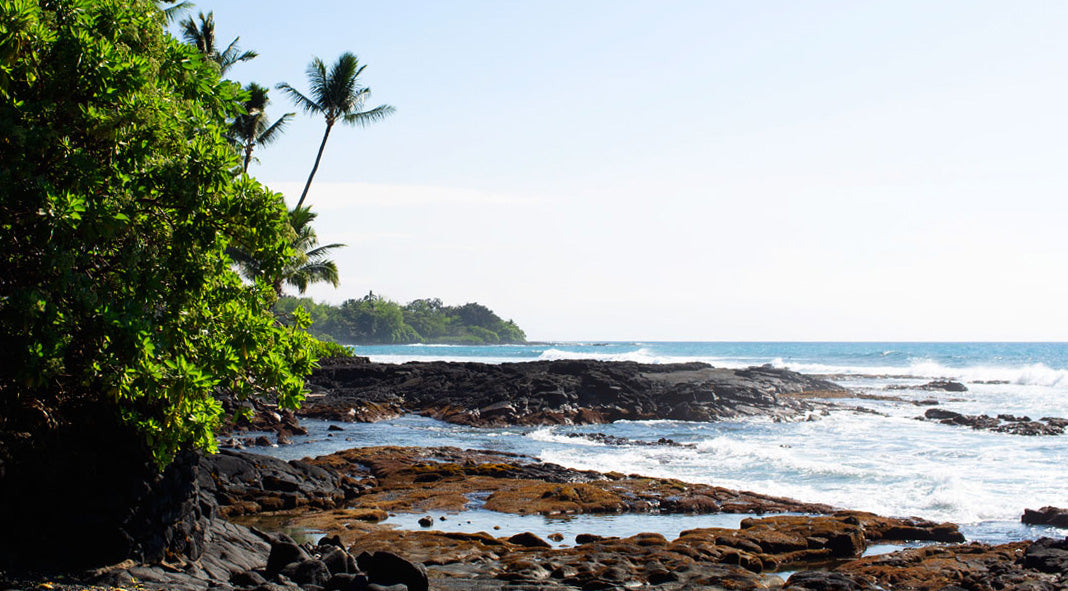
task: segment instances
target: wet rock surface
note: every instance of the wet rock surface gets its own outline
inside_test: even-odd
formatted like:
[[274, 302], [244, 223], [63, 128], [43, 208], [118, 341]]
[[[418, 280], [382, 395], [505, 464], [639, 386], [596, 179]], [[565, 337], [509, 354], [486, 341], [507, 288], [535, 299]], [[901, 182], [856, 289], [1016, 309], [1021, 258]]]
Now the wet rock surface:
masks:
[[[1047, 560], [1047, 550], [1058, 551], [1062, 547], [1068, 547], [1068, 542], [1058, 542], [1047, 538], [1032, 542], [1019, 542], [994, 546], [977, 543], [949, 546], [934, 546], [904, 550], [887, 555], [864, 558], [838, 565], [834, 570], [864, 588], [913, 589], [919, 591], [933, 591], [947, 589], [986, 590], [1001, 589], [1026, 589], [1036, 591], [1053, 591], [1068, 588], [1068, 571], [1058, 555]], [[1034, 558], [1029, 561], [1026, 557], [1030, 554]]]
[[1016, 416], [1009, 414], [1000, 414], [994, 417], [985, 414], [979, 415], [966, 415], [952, 411], [935, 408], [931, 408], [926, 411], [921, 420], [929, 420], [948, 425], [969, 427], [978, 430], [987, 430], [1008, 434], [1029, 436], [1052, 435], [1062, 435], [1068, 427], [1068, 419], [1053, 417], [1043, 417], [1037, 421], [1025, 416]]
[[1030, 525], [1047, 525], [1055, 527], [1068, 529], [1068, 509], [1050, 506], [1046, 506], [1037, 510], [1027, 509], [1026, 508], [1020, 522]]
[[706, 421], [730, 417], [764, 414], [783, 417], [795, 417], [812, 407], [810, 403], [788, 395], [793, 394], [846, 391], [832, 382], [768, 366], [736, 370], [715, 368], [703, 363], [669, 364], [568, 360], [494, 364], [434, 362], [380, 364], [357, 358], [328, 360], [308, 380], [313, 393], [301, 413], [306, 416], [336, 420], [354, 420], [412, 412], [459, 424], [486, 426], [605, 423], [621, 419], [668, 419]]
[[892, 390], [916, 390], [933, 391], [956, 392], [965, 392], [969, 389], [963, 384], [953, 380], [936, 380], [920, 385], [888, 385], [885, 389]]
[[[913, 518], [898, 519], [675, 480], [567, 469], [515, 454], [450, 448], [377, 447], [355, 449], [305, 461], [285, 462], [234, 451], [201, 460], [196, 477], [203, 501], [216, 514], [230, 513], [239, 504], [246, 513], [241, 520], [281, 519], [295, 528], [323, 532], [317, 543], [300, 543], [283, 534], [274, 534], [217, 519], [204, 522], [207, 528], [200, 557], [149, 565], [127, 562], [81, 576], [78, 585], [53, 584], [53, 589], [124, 588], [255, 591], [529, 589], [562, 591], [643, 588], [671, 591], [686, 589], [946, 589], [1064, 589], [1068, 557], [1068, 540], [1045, 540], [1004, 545], [959, 544], [963, 539], [956, 525]], [[469, 508], [473, 498], [483, 499], [487, 508], [514, 513], [558, 514], [607, 511], [783, 513], [741, 520], [739, 528], [701, 528], [684, 531], [674, 540], [654, 532], [614, 538], [593, 532], [577, 536], [573, 547], [556, 547], [530, 531], [510, 536], [442, 531], [453, 519], [416, 531], [397, 530], [380, 521], [390, 512]], [[871, 544], [924, 541], [939, 544], [881, 556], [860, 558]], [[284, 493], [295, 495], [285, 510], [267, 510], [274, 504], [257, 501]], [[784, 582], [781, 571], [799, 571]], [[15, 580], [0, 588], [24, 588]]]
[[352, 449], [309, 460], [311, 464], [334, 474], [360, 492], [345, 501], [345, 511], [378, 510], [415, 513], [433, 510], [458, 511], [471, 507], [475, 498], [484, 509], [508, 513], [553, 515], [587, 513], [761, 513], [782, 512], [827, 513], [834, 510], [831, 506], [676, 480], [571, 469], [516, 454], [445, 447], [430, 448], [382, 446]]
[[572, 438], [583, 439], [607, 445], [620, 446], [653, 446], [676, 447], [694, 447], [694, 444], [682, 444], [668, 438], [660, 438], [656, 440], [638, 440], [601, 433], [573, 433], [566, 433], [567, 437]]

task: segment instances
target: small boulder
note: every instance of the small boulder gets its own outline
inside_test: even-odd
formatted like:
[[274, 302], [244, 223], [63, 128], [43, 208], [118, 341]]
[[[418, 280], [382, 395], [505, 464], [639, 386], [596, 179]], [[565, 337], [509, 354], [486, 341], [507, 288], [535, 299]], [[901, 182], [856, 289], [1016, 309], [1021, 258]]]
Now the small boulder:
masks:
[[324, 587], [325, 591], [362, 591], [367, 589], [369, 581], [365, 575], [359, 574], [340, 573], [332, 576]]
[[620, 539], [617, 537], [607, 536], [603, 536], [595, 534], [584, 533], [576, 535], [576, 543], [580, 545], [607, 540]]
[[530, 532], [523, 532], [509, 537], [507, 541], [514, 544], [530, 548], [551, 548], [551, 544], [550, 544], [538, 536]]
[[334, 547], [322, 554], [320, 559], [327, 567], [331, 574], [342, 574], [350, 572], [349, 565], [349, 555], [343, 549]]
[[230, 583], [237, 587], [256, 587], [265, 583], [266, 583], [266, 579], [259, 573], [253, 570], [243, 572], [234, 574], [230, 579]]
[[422, 517], [418, 520], [418, 524], [422, 527], [426, 528], [430, 527], [434, 524], [434, 520], [430, 515]]
[[372, 583], [384, 586], [402, 584], [406, 586], [409, 591], [429, 591], [429, 581], [427, 571], [422, 564], [411, 562], [395, 554], [389, 552], [379, 551], [372, 554], [365, 552], [361, 553], [357, 559], [358, 567], [365, 572]]
[[959, 382], [951, 380], [935, 380], [918, 387], [917, 389], [934, 391], [933, 390], [952, 392], [963, 392], [967, 391], [967, 387], [963, 384]]
[[282, 541], [272, 543], [271, 548], [266, 567], [266, 572], [269, 577], [279, 573], [288, 565], [292, 563], [297, 563], [311, 558], [301, 547], [294, 543]]
[[301, 586], [313, 585], [322, 586], [331, 578], [331, 574], [326, 564], [319, 560], [308, 559], [287, 565], [279, 572]]
[[925, 418], [933, 420], [953, 420], [962, 418], [962, 414], [942, 409], [932, 408], [923, 413]]
[[1023, 567], [1037, 570], [1046, 573], [1068, 573], [1068, 538], [1061, 540], [1056, 540], [1049, 538], [1041, 538], [1029, 546], [1025, 551], [1022, 560]]
[[1047, 525], [1062, 528], [1068, 528], [1068, 509], [1050, 506], [1046, 506], [1038, 510], [1026, 509], [1025, 510], [1020, 522], [1030, 525]]
[[799, 572], [791, 575], [782, 590], [786, 591], [798, 591], [802, 590], [817, 591], [867, 591], [876, 588], [866, 584], [860, 583], [845, 575], [839, 573], [817, 570]]

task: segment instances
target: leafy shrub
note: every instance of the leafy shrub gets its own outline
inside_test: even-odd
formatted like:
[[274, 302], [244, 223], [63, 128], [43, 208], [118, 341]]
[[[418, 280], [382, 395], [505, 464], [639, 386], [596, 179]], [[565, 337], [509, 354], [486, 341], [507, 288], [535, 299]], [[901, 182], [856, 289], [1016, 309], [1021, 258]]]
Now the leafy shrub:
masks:
[[15, 438], [6, 435], [78, 421], [78, 405], [108, 405], [127, 422], [138, 426], [159, 465], [166, 464], [177, 450], [190, 445], [213, 449], [213, 431], [222, 409], [214, 394], [224, 389], [240, 399], [257, 395], [292, 409], [303, 399], [303, 377], [312, 370], [318, 345], [296, 323], [278, 324], [269, 310], [276, 296], [270, 285], [241, 283], [225, 253], [230, 244], [256, 255], [267, 268], [280, 272], [289, 260], [287, 212], [281, 197], [245, 175], [233, 176], [241, 162], [224, 138], [227, 119], [233, 117], [242, 92], [237, 84], [224, 80], [192, 49], [166, 34], [158, 8], [148, 0], [16, 0], [0, 4], [0, 295], [0, 452]]

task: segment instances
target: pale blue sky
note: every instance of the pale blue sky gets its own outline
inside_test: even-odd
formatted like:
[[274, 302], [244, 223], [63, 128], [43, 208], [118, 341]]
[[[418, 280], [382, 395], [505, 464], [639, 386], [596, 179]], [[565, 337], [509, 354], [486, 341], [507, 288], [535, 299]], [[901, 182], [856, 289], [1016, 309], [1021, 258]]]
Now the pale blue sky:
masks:
[[[304, 90], [304, 70], [313, 55], [329, 61], [351, 50], [368, 66], [361, 79], [374, 90], [371, 104], [390, 103], [397, 114], [372, 128], [337, 128], [332, 134], [309, 200], [320, 213], [321, 239], [350, 244], [337, 258], [343, 276], [340, 289], [314, 288], [308, 294], [335, 303], [373, 290], [399, 301], [436, 296], [450, 303], [481, 302], [520, 324], [534, 339], [794, 340], [1068, 340], [1068, 240], [1064, 237], [1068, 212], [1068, 4], [1061, 2], [542, 2], [310, 2], [296, 9], [291, 1], [236, 2], [200, 2], [195, 10], [214, 10], [220, 41], [240, 35], [242, 47], [259, 51], [260, 58], [232, 69], [233, 79], [272, 85], [283, 80]], [[321, 138], [323, 123], [301, 115], [279, 144], [261, 152], [252, 173], [296, 202]], [[273, 116], [294, 109], [275, 91]]]

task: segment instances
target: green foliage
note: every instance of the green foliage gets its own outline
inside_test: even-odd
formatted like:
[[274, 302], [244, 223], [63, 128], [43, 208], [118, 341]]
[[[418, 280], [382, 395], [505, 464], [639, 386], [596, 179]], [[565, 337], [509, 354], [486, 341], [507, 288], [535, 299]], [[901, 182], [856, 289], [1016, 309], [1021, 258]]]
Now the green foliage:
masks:
[[439, 343], [472, 344], [525, 343], [525, 334], [512, 320], [505, 321], [486, 307], [473, 302], [460, 306], [444, 306], [440, 299], [420, 299], [403, 306], [370, 292], [365, 298], [348, 300], [339, 306], [317, 303], [307, 298], [280, 298], [274, 309], [281, 317], [287, 317], [297, 310], [305, 310], [311, 322], [308, 330], [317, 337], [348, 344], [401, 344], [427, 342]]
[[329, 258], [331, 251], [346, 245], [337, 243], [325, 245], [319, 245], [317, 235], [311, 225], [318, 215], [310, 211], [310, 207], [297, 207], [289, 212], [289, 226], [291, 230], [288, 241], [292, 254], [285, 265], [280, 269], [270, 267], [270, 260], [262, 261], [253, 254], [239, 247], [231, 247], [228, 252], [243, 275], [251, 281], [263, 281], [272, 285], [278, 295], [282, 295], [284, 285], [295, 287], [302, 295], [311, 283], [329, 283], [336, 287], [339, 281], [338, 271], [335, 262]]
[[232, 271], [227, 249], [236, 246], [256, 257], [266, 274], [279, 274], [292, 262], [291, 231], [282, 197], [248, 177], [231, 175], [240, 160], [225, 138], [227, 123], [240, 112], [241, 87], [225, 80], [190, 47], [165, 34], [160, 11], [148, 0], [18, 0], [0, 4], [0, 313], [0, 417], [11, 417], [32, 406], [47, 418], [43, 424], [75, 420], [78, 404], [111, 404], [124, 419], [140, 429], [160, 466], [185, 445], [213, 449], [213, 431], [222, 411], [214, 394], [225, 390], [240, 399], [258, 396], [292, 409], [303, 399], [303, 377], [312, 370], [319, 346], [303, 329], [307, 316], [283, 325], [269, 311], [276, 293], [267, 282], [245, 283]]

